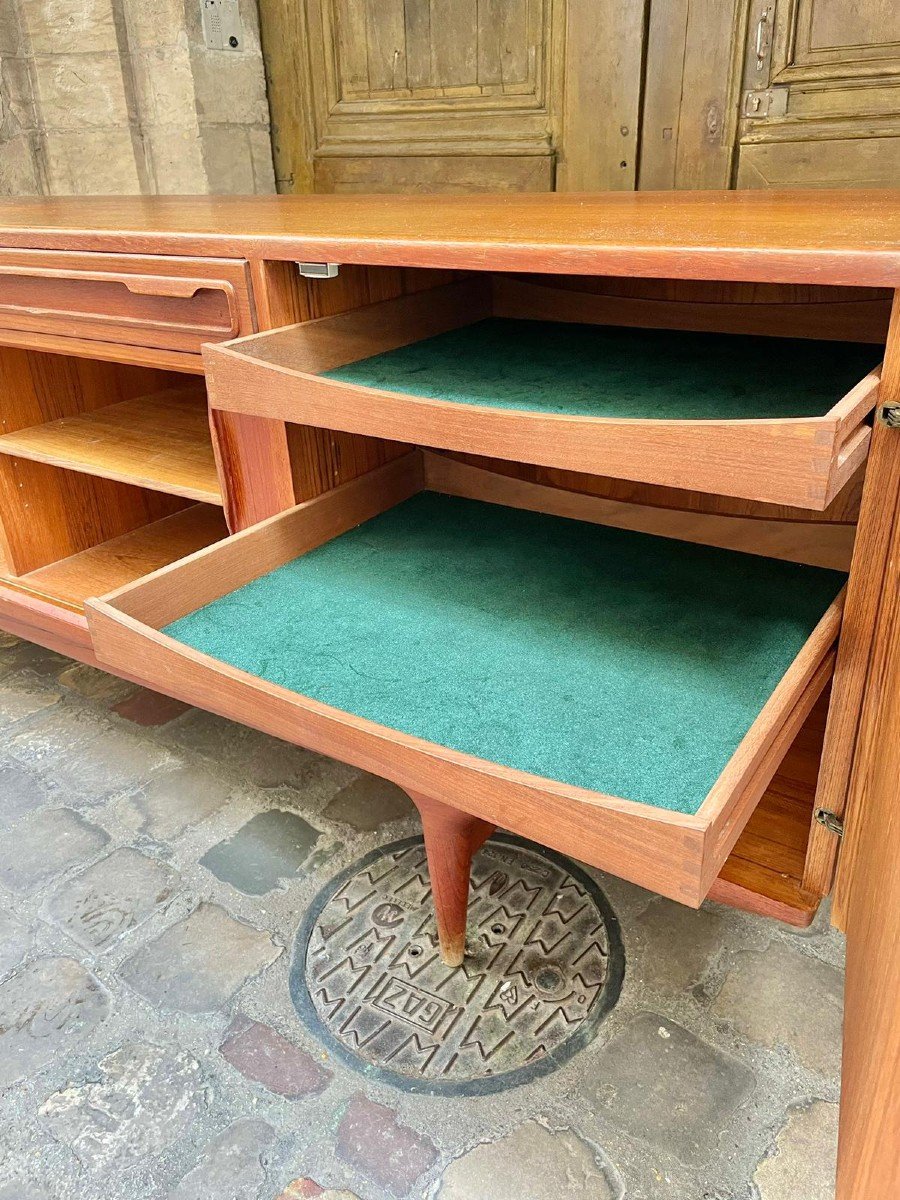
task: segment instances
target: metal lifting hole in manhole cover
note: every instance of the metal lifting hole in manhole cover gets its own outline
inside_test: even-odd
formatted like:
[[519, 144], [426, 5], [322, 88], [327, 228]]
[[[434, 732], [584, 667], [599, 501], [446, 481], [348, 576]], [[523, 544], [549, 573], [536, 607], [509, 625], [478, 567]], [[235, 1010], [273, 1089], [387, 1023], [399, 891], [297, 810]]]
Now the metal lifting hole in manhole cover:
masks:
[[554, 1069], [590, 1040], [619, 995], [625, 961], [616, 918], [603, 893], [584, 871], [555, 853], [505, 835], [495, 835], [478, 853], [472, 867], [466, 958], [461, 968], [448, 968], [440, 960], [424, 847], [420, 838], [398, 842], [375, 851], [331, 881], [312, 906], [298, 934], [291, 978], [292, 999], [301, 1016], [337, 1055], [352, 1066], [409, 1091], [437, 1094], [478, 1094], [514, 1086]]

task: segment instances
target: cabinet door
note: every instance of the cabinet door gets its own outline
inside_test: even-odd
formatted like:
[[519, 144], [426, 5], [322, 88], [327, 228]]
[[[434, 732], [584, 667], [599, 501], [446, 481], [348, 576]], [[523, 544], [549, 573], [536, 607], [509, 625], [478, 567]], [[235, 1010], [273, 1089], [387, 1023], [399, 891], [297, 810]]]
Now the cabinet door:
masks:
[[750, 9], [736, 181], [738, 187], [894, 187], [900, 174], [900, 5], [890, 0], [757, 0]]

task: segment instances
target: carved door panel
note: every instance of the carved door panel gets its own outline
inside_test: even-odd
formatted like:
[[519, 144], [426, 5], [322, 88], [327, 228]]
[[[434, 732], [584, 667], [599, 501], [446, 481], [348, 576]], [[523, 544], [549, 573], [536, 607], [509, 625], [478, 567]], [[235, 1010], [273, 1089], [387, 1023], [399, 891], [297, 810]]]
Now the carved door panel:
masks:
[[261, 27], [268, 75], [276, 166], [280, 191], [366, 192], [591, 189], [634, 188], [645, 0], [260, 0]]
[[900, 177], [900, 2], [893, 0], [758, 0], [751, 6], [740, 123], [737, 180], [738, 187], [867, 187], [896, 186]]

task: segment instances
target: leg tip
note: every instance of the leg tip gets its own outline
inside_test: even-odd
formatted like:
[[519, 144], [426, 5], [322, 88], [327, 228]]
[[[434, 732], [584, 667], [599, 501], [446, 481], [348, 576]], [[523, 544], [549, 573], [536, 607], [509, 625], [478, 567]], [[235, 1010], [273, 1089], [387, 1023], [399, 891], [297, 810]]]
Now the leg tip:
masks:
[[440, 956], [443, 964], [451, 968], [456, 968], [462, 965], [465, 954], [465, 942], [464, 937], [461, 939], [454, 939], [451, 941], [442, 941], [440, 947]]

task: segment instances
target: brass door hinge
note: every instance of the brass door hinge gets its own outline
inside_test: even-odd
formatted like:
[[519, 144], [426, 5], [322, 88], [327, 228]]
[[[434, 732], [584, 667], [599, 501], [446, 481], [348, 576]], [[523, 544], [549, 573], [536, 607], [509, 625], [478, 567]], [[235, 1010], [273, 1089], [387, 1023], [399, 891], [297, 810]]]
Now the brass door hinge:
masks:
[[877, 413], [877, 417], [880, 422], [890, 428], [900, 428], [900, 402], [887, 402], [880, 406]]
[[830, 832], [842, 839], [844, 832], [844, 824], [843, 819], [831, 811], [819, 808], [814, 813], [815, 820], [823, 826]]

